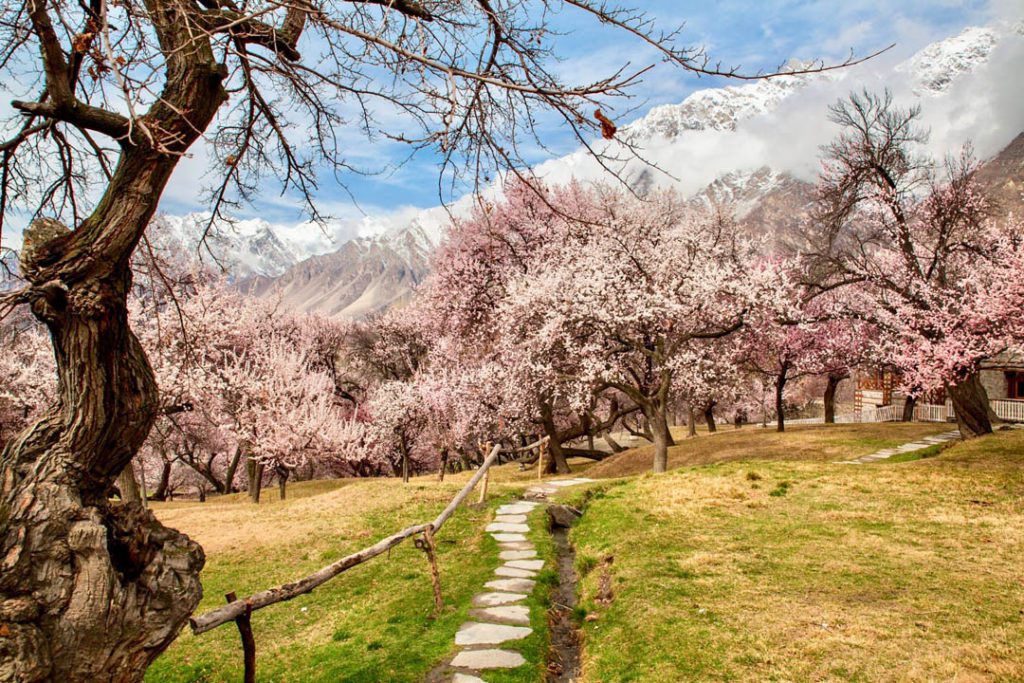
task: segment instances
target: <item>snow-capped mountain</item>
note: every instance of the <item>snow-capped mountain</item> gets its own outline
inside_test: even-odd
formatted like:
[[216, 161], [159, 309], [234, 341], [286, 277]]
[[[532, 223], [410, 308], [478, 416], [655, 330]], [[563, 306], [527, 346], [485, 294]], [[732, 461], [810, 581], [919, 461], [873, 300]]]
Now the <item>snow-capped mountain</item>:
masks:
[[[754, 82], [746, 85], [704, 89], [694, 92], [681, 103], [663, 105], [652, 108], [644, 117], [626, 126], [622, 132], [630, 143], [638, 144], [656, 137], [671, 139], [676, 137], [683, 131], [701, 131], [705, 130], [734, 131], [739, 122], [771, 110], [787, 97], [804, 87], [813, 79], [823, 77], [819, 75], [787, 75]], [[812, 66], [795, 60], [787, 64], [784, 69], [795, 70]]]
[[989, 27], [969, 27], [958, 35], [943, 41], [935, 43], [921, 50], [904, 65], [899, 68], [910, 73], [918, 84], [917, 93], [942, 93], [958, 75], [972, 70], [987, 60], [992, 50], [999, 40], [999, 31]]
[[[891, 88], [900, 104], [921, 103], [927, 125], [933, 128], [934, 153], [943, 154], [970, 139], [981, 140], [978, 151], [983, 157], [998, 154], [1024, 127], [1024, 112], [1011, 96], [1000, 98], [1024, 61], [1024, 24], [968, 28], [957, 35], [928, 46], [900, 64], [885, 55], [862, 66], [816, 74], [787, 76], [693, 92], [680, 103], [655, 107], [644, 116], [620, 129], [619, 140], [594, 145], [619, 176], [641, 191], [654, 186], [674, 186], [694, 200], [728, 209], [752, 232], [767, 233], [775, 243], [787, 241], [810, 209], [819, 147], [833, 137], [836, 129], [826, 122], [827, 107], [853, 90]], [[291, 308], [323, 311], [331, 315], [360, 316], [403, 301], [428, 270], [429, 255], [441, 240], [450, 215], [440, 207], [383, 218], [367, 217], [355, 228], [351, 222], [325, 226], [275, 226], [260, 220], [238, 222], [212, 242], [250, 290], [264, 296], [277, 296]], [[553, 184], [575, 178], [586, 181], [608, 179], [607, 170], [582, 150], [537, 166], [535, 173]], [[174, 233], [195, 244], [196, 220], [172, 219]], [[998, 109], [1016, 105], [1010, 114]]]

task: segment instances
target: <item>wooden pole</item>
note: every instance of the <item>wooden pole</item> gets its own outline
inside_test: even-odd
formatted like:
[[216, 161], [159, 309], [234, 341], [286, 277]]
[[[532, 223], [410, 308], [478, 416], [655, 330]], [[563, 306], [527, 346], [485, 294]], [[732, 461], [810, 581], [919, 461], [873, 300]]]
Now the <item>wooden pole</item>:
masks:
[[544, 458], [547, 447], [547, 441], [541, 443], [539, 447], [538, 466], [537, 479], [541, 481], [543, 474], [544, 462]]
[[[483, 504], [486, 500], [489, 484], [489, 479], [490, 473], [489, 467], [485, 470], [479, 493], [478, 504]], [[491, 443], [483, 444], [481, 449], [486, 461], [488, 453], [491, 451]]]
[[[244, 683], [255, 683], [256, 647], [251, 625], [251, 606], [247, 604], [244, 613], [235, 618], [235, 622], [239, 630], [243, 649], [244, 663]], [[237, 596], [233, 591], [225, 595], [228, 604], [237, 602]]]
[[436, 557], [436, 546], [433, 535], [432, 530], [428, 527], [423, 533], [422, 539], [416, 539], [414, 543], [419, 549], [423, 550], [428, 560], [434, 597], [435, 608], [434, 617], [439, 616], [444, 606], [441, 586], [439, 569]]

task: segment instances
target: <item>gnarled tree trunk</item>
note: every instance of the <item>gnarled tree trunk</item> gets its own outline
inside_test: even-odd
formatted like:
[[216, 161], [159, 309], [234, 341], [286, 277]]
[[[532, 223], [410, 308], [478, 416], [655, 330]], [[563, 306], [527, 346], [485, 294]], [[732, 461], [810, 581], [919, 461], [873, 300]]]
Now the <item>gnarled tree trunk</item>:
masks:
[[[54, 221], [36, 221], [27, 233], [20, 267], [33, 287], [30, 294], [33, 312], [50, 327], [58, 374], [58, 402], [36, 423], [7, 444], [0, 459], [0, 609], [7, 633], [0, 640], [0, 680], [139, 681], [149, 664], [174, 639], [202, 595], [198, 574], [205, 560], [201, 548], [181, 533], [165, 527], [138, 504], [109, 504], [108, 493], [147, 436], [157, 414], [157, 389], [152, 370], [138, 341], [127, 326], [126, 296], [131, 278], [126, 264], [100, 263], [75, 249], [87, 248]], [[139, 218], [121, 213], [109, 220]]]
[[954, 408], [959, 429], [964, 439], [988, 434], [993, 432], [988, 397], [977, 373], [973, 373], [957, 384], [947, 386], [947, 391]]

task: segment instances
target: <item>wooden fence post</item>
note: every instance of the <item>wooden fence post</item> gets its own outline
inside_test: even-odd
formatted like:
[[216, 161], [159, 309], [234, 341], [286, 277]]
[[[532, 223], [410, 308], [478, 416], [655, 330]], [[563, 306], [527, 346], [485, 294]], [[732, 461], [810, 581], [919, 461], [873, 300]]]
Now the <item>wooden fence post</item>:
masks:
[[[490, 470], [489, 468], [485, 471], [479, 494], [478, 504], [481, 504], [485, 502], [487, 497], [489, 484]], [[481, 444], [483, 454], [486, 456], [491, 450], [491, 443]]]
[[[246, 611], [235, 619], [236, 624], [239, 630], [243, 648], [244, 660], [244, 683], [255, 683], [256, 651], [255, 641], [251, 627], [251, 605], [246, 605]], [[235, 592], [230, 592], [225, 596], [228, 603], [232, 603], [238, 601]]]
[[421, 539], [414, 539], [414, 545], [426, 554], [430, 568], [435, 607], [435, 618], [439, 616], [444, 606], [441, 586], [439, 569], [436, 557], [436, 545], [434, 540], [432, 527], [428, 526], [424, 531]]
[[540, 480], [542, 479], [544, 466], [544, 457], [546, 452], [547, 446], [547, 442], [545, 441], [539, 445], [538, 466], [537, 479]]

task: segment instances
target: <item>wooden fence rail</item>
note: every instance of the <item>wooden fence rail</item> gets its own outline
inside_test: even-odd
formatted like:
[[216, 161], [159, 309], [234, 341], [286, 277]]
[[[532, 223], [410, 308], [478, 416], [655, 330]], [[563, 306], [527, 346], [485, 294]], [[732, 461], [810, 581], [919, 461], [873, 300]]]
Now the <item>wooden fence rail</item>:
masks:
[[261, 591], [243, 599], [236, 600], [191, 619], [190, 624], [194, 634], [201, 634], [268, 606], [306, 594], [340, 574], [352, 568], [386, 552], [408, 538], [421, 534], [435, 535], [485, 475], [498, 458], [501, 446], [495, 446], [471, 479], [433, 521], [408, 527], [379, 541], [373, 545], [345, 557], [315, 572], [296, 581]]

